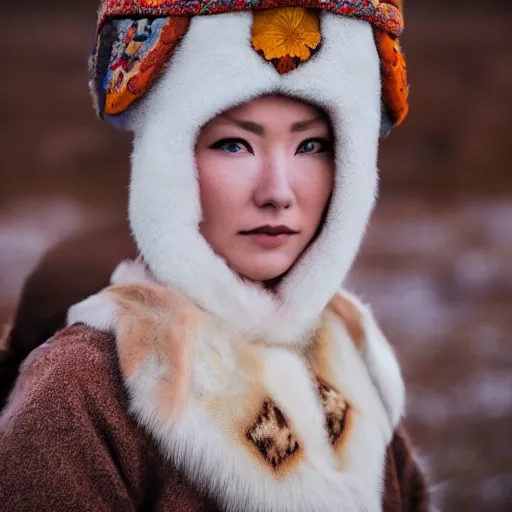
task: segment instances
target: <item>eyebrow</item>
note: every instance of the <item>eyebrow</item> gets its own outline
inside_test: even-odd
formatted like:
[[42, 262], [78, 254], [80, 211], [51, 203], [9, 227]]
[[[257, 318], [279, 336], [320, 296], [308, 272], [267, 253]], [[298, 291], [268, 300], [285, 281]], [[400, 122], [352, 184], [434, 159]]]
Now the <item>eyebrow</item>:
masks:
[[[265, 134], [265, 128], [261, 125], [257, 123], [251, 121], [247, 121], [236, 119], [224, 113], [224, 115], [227, 119], [243, 129], [261, 136]], [[319, 116], [312, 119], [297, 122], [293, 123], [290, 129], [292, 133], [304, 131], [308, 129], [313, 125], [323, 120], [323, 117]]]
[[309, 120], [296, 122], [291, 127], [291, 132], [299, 132], [304, 131], [308, 129], [313, 125], [323, 120], [323, 117], [316, 117], [314, 118]]
[[241, 128], [247, 131], [254, 133], [258, 135], [264, 135], [265, 131], [264, 127], [257, 123], [250, 121], [239, 120], [232, 117], [224, 113], [224, 115], [227, 119], [235, 124]]

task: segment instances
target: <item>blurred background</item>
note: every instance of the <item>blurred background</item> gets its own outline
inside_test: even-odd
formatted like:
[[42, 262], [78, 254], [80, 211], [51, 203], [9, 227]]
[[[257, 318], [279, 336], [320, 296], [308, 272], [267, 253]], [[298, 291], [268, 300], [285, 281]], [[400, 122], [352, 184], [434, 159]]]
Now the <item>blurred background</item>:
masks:
[[[362, 252], [349, 279], [350, 287], [368, 301], [398, 353], [408, 385], [407, 426], [430, 473], [437, 502], [444, 511], [511, 511], [512, 505], [512, 54], [511, 50], [512, 4], [509, 0], [482, 5], [481, 0], [424, 1], [406, 1], [406, 31], [402, 41], [407, 55], [411, 90], [411, 112], [407, 122], [380, 145], [381, 195]], [[87, 59], [94, 35], [96, 0], [56, 1], [43, 7], [39, 1], [25, 0], [23, 12], [14, 6], [4, 6], [0, 23], [4, 39], [3, 64], [0, 99], [0, 327], [15, 309], [23, 281], [46, 251], [68, 236], [110, 226], [114, 232], [125, 232], [130, 136], [96, 120], [87, 92]], [[93, 241], [85, 246], [92, 253], [111, 249]]]

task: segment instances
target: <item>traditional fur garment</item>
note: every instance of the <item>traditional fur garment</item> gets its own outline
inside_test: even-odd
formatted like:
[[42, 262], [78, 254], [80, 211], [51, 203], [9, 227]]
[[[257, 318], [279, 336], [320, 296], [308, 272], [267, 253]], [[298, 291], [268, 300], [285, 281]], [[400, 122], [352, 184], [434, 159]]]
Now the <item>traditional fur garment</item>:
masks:
[[[111, 335], [78, 325], [64, 330], [32, 353], [25, 363], [9, 403], [0, 418], [0, 510], [12, 512], [124, 512], [128, 511], [193, 512], [225, 512], [215, 501], [207, 496], [208, 487], [199, 481], [192, 481], [162, 454], [162, 449], [129, 411], [130, 403], [120, 370], [115, 338]], [[387, 448], [385, 468], [382, 472], [383, 512], [427, 512], [424, 482], [401, 430], [397, 430]], [[209, 433], [206, 427], [198, 433], [200, 438]], [[261, 470], [270, 475], [274, 472], [268, 466]], [[250, 508], [244, 506], [239, 512], [249, 512]], [[288, 496], [290, 506], [294, 496]], [[286, 511], [296, 512], [291, 506]]]
[[301, 512], [381, 510], [383, 498], [383, 476], [387, 448], [399, 423], [404, 408], [404, 388], [399, 368], [392, 350], [375, 323], [369, 310], [345, 292], [335, 295], [322, 315], [318, 329], [296, 346], [279, 346], [265, 339], [249, 340], [230, 325], [199, 307], [177, 291], [148, 281], [142, 270], [124, 263], [115, 273], [113, 280], [132, 284], [115, 285], [71, 308], [68, 323], [84, 322], [96, 328], [115, 333], [121, 370], [130, 398], [130, 408], [140, 423], [157, 441], [164, 455], [226, 511], [294, 511]]

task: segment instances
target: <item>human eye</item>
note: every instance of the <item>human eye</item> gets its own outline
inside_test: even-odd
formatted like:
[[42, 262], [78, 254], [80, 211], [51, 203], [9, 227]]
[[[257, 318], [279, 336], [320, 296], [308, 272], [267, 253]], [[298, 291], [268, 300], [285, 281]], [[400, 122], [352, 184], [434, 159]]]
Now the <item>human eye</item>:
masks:
[[310, 154], [323, 153], [332, 151], [332, 144], [330, 140], [326, 138], [311, 138], [302, 142], [297, 149], [296, 154]]
[[252, 148], [248, 142], [242, 139], [236, 138], [226, 138], [218, 141], [213, 144], [210, 148], [213, 149], [222, 150], [228, 153], [234, 154], [245, 153], [247, 152], [252, 154], [253, 152]]

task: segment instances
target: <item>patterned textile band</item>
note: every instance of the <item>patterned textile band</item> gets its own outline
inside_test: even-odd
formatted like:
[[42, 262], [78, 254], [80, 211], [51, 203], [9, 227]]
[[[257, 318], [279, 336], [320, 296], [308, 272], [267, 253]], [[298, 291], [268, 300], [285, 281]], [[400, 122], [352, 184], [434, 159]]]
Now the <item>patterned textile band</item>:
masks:
[[252, 45], [255, 51], [272, 64], [280, 74], [288, 73], [309, 59], [318, 49], [321, 43], [320, 9], [372, 23], [377, 48], [381, 62], [382, 96], [386, 122], [382, 133], [387, 134], [391, 128], [402, 123], [408, 112], [408, 88], [405, 58], [401, 50], [399, 38], [403, 28], [402, 0], [103, 0], [99, 13], [97, 38], [91, 58], [92, 81], [91, 91], [96, 111], [100, 118], [105, 118], [120, 127], [124, 127], [124, 114], [131, 105], [147, 91], [186, 33], [192, 16], [246, 10], [253, 10]]
[[152, 16], [156, 17], [185, 15], [189, 16], [217, 14], [245, 10], [261, 10], [282, 7], [298, 7], [323, 9], [341, 15], [358, 18], [368, 22], [377, 27], [399, 37], [403, 33], [404, 23], [402, 13], [400, 9], [401, 0], [103, 0], [99, 10], [97, 31], [100, 32], [106, 19], [116, 17], [137, 17]]

